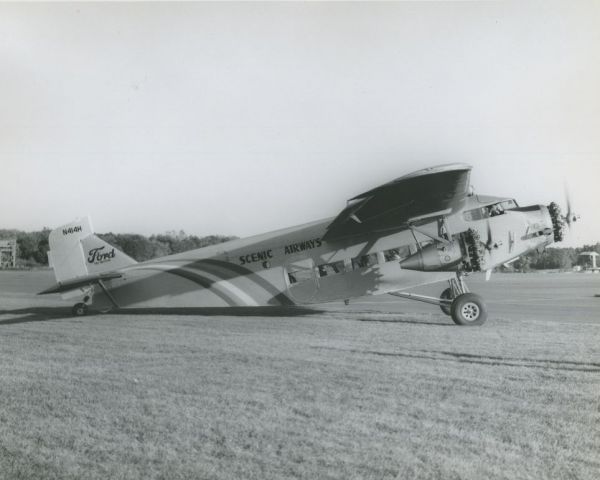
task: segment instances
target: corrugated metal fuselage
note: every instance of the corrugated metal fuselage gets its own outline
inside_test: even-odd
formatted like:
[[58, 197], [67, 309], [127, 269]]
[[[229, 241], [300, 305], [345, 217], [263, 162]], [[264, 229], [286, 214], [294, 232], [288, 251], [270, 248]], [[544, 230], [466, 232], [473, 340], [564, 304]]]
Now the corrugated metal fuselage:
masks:
[[[119, 307], [152, 308], [259, 306], [275, 306], [318, 303], [386, 293], [450, 279], [455, 275], [456, 265], [431, 271], [404, 270], [400, 265], [401, 259], [416, 253], [440, 233], [438, 220], [420, 223], [418, 231], [407, 229], [387, 233], [381, 232], [329, 242], [322, 240], [331, 219], [300, 226], [165, 257], [142, 263], [121, 270], [122, 277], [104, 282], [110, 298], [98, 287], [94, 287], [93, 305], [98, 308]], [[464, 231], [468, 228], [477, 230], [484, 240], [489, 224], [503, 238], [496, 238], [494, 248], [489, 254], [488, 269], [541, 245], [547, 239], [528, 233], [548, 227], [551, 219], [541, 206], [539, 212], [508, 211], [499, 217], [466, 221], [464, 211], [503, 199], [488, 196], [483, 200], [471, 196], [462, 211], [446, 217], [446, 226], [450, 233]]]
[[[328, 220], [280, 231], [169, 256], [134, 265], [121, 271], [123, 277], [104, 282], [112, 297], [112, 302], [97, 285], [93, 299], [94, 307], [101, 308], [112, 306], [113, 301], [120, 307], [196, 307], [273, 306], [318, 303], [383, 293], [447, 279], [454, 274], [446, 272], [419, 272], [402, 270], [398, 261], [385, 261], [383, 251], [410, 244], [416, 249], [416, 238], [407, 230], [372, 239], [354, 239], [346, 245], [321, 241]], [[318, 265], [341, 262], [339, 273], [321, 276]], [[373, 257], [370, 265], [358, 266], [352, 259], [369, 256]], [[422, 242], [427, 238], [419, 235]]]

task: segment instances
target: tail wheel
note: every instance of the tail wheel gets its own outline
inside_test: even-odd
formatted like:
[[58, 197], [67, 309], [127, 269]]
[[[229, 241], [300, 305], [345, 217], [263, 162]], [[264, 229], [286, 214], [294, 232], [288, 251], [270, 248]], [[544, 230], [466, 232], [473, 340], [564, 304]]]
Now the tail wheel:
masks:
[[84, 303], [78, 303], [73, 306], [72, 310], [72, 314], [75, 316], [84, 316], [88, 313], [88, 308], [86, 304]]
[[487, 320], [487, 308], [481, 296], [471, 293], [464, 293], [455, 298], [451, 306], [451, 316], [454, 322], [459, 325], [468, 326], [481, 325]]
[[[453, 297], [451, 288], [447, 288], [441, 293], [440, 298], [443, 299], [452, 300]], [[445, 315], [451, 316], [451, 303], [450, 305], [446, 304], [442, 304], [441, 303], [440, 308]]]

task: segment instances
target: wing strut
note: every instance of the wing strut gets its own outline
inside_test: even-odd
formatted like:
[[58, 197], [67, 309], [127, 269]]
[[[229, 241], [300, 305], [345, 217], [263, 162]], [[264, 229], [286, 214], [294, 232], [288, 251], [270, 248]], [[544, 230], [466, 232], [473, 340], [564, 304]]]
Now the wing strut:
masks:
[[114, 297], [106, 287], [102, 279], [98, 279], [97, 282], [98, 284], [101, 288], [104, 293], [113, 305], [114, 309], [119, 309], [120, 307], [116, 301]]

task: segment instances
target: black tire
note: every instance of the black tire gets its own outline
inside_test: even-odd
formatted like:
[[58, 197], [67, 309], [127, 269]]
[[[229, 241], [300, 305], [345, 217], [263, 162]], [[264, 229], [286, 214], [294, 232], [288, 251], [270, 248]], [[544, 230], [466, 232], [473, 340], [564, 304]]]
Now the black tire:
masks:
[[451, 317], [456, 324], [464, 326], [470, 326], [481, 325], [487, 320], [487, 308], [481, 296], [471, 293], [466, 293], [458, 296], [454, 299], [451, 308]]
[[[451, 288], [447, 288], [441, 293], [440, 298], [442, 299], [446, 299], [451, 300], [453, 297]], [[449, 305], [440, 305], [440, 308], [442, 312], [446, 315], [451, 316], [451, 304]]]
[[72, 314], [75, 316], [85, 316], [88, 312], [88, 308], [86, 304], [84, 303], [78, 303], [73, 306], [72, 310]]

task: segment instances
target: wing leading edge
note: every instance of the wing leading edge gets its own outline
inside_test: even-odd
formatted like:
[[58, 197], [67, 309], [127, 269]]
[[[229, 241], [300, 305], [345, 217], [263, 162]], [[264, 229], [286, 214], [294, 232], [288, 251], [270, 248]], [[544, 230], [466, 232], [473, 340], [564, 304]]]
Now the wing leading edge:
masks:
[[346, 208], [328, 225], [324, 240], [329, 241], [344, 237], [378, 231], [392, 230], [405, 227], [409, 223], [428, 218], [450, 214], [461, 208], [468, 194], [471, 166], [464, 164], [449, 164], [420, 170], [396, 179], [359, 195], [349, 200]]

